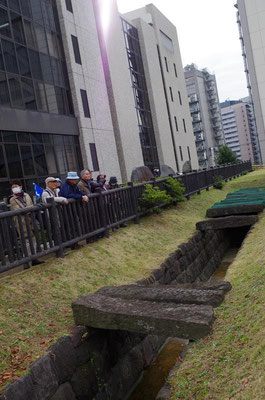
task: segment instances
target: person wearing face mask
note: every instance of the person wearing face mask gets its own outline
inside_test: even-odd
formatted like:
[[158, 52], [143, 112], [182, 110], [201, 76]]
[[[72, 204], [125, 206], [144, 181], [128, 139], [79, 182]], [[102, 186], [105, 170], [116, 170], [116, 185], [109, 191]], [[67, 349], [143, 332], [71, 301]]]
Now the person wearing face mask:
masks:
[[[13, 181], [11, 184], [11, 188], [13, 195], [10, 199], [10, 206], [11, 210], [17, 210], [34, 206], [31, 198], [28, 194], [23, 191], [23, 187], [19, 181]], [[26, 242], [26, 246], [29, 256], [31, 253], [30, 245], [28, 237], [30, 235], [32, 239], [33, 245], [36, 249], [36, 241], [35, 236], [33, 230], [31, 218], [29, 216], [29, 232], [28, 232], [25, 218], [22, 216], [21, 218], [22, 222], [22, 226], [23, 232]], [[18, 219], [16, 217], [15, 220], [17, 231], [20, 237], [21, 233], [19, 227]], [[38, 265], [44, 263], [37, 259], [36, 259], [32, 261], [32, 265]], [[24, 269], [30, 268], [28, 264], [25, 264]]]

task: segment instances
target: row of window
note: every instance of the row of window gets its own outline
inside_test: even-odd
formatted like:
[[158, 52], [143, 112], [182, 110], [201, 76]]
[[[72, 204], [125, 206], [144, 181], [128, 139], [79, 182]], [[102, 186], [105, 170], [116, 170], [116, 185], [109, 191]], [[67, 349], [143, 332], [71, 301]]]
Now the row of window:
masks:
[[53, 0], [0, 0], [0, 5], [8, 8], [10, 12], [15, 11], [15, 12], [35, 21], [37, 23], [45, 26], [50, 28], [51, 30], [60, 32], [59, 24], [55, 1]]
[[[179, 130], [178, 125], [177, 118], [178, 117], [174, 116], [175, 125], [177, 133]], [[182, 120], [184, 132], [186, 133], [186, 125], [184, 117]]]
[[[172, 103], [173, 101], [174, 103], [173, 90], [172, 92], [172, 87], [169, 87], [170, 95]], [[179, 104], [182, 105], [182, 99], [180, 91], [178, 91]]]
[[0, 7], [0, 35], [8, 38], [16, 42], [39, 51], [43, 53], [48, 54], [57, 58], [63, 58], [62, 46], [60, 36], [56, 33], [38, 24], [34, 24], [30, 21], [23, 18], [17, 14], [12, 12], [8, 13], [8, 11]]
[[73, 110], [70, 92], [62, 88], [42, 83], [26, 78], [0, 72], [0, 105], [6, 107], [22, 108], [32, 110], [37, 110], [41, 112], [48, 112], [56, 114], [65, 114], [63, 115], [73, 114]]
[[[165, 61], [166, 71], [169, 72], [169, 67], [167, 59], [167, 57], [164, 57]], [[173, 62], [174, 74], [175, 72], [175, 77], [178, 77], [176, 64], [174, 63]]]

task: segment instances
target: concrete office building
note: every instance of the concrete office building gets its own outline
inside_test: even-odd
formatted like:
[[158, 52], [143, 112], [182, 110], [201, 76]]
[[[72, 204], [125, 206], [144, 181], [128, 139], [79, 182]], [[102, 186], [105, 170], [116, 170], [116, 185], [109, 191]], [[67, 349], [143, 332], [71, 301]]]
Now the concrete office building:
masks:
[[[0, 5], [0, 76], [1, 80], [0, 105], [1, 124], [0, 129], [0, 198], [10, 194], [9, 181], [19, 178], [27, 191], [32, 192], [33, 181], [43, 187], [47, 175], [65, 177], [68, 170], [81, 170], [84, 166], [93, 170], [95, 175], [102, 171], [123, 181], [130, 180], [132, 169], [137, 166], [148, 165], [151, 169], [158, 168], [163, 164], [169, 165], [175, 170], [181, 171], [186, 160], [192, 159], [192, 169], [197, 167], [195, 147], [191, 133], [191, 125], [187, 111], [187, 100], [182, 78], [175, 76], [175, 82], [169, 83], [173, 78], [171, 74], [164, 78], [161, 72], [157, 50], [158, 41], [151, 26], [146, 24], [145, 28], [152, 37], [152, 45], [156, 52], [155, 66], [145, 65], [147, 57], [141, 45], [141, 36], [136, 27], [119, 16], [115, 0], [1, 0]], [[167, 45], [160, 43], [163, 58], [168, 51], [169, 67], [181, 70], [181, 66], [175, 28], [154, 7], [150, 6], [155, 18], [159, 21], [158, 28], [163, 23]], [[172, 104], [167, 103], [169, 93], [178, 99], [179, 105], [171, 99]], [[179, 124], [179, 133], [172, 132], [174, 120]], [[109, 26], [104, 18], [106, 9], [109, 13]], [[169, 42], [174, 51], [166, 49]], [[155, 67], [155, 73], [147, 70]], [[159, 92], [160, 100], [154, 98]]]
[[220, 104], [221, 108], [222, 119], [225, 139], [226, 144], [237, 156], [239, 160], [246, 161], [251, 160], [253, 163], [254, 159], [252, 146], [251, 139], [251, 127], [249, 123], [248, 108], [246, 103], [242, 101], [232, 101], [228, 100]]
[[237, 9], [237, 20], [242, 48], [242, 52], [247, 80], [247, 85], [249, 92], [250, 102], [254, 109], [252, 123], [256, 126], [257, 134], [258, 135], [252, 138], [254, 154], [254, 159], [256, 163], [264, 162], [265, 158], [265, 77], [264, 73], [265, 67], [265, 2], [262, 0], [251, 1], [253, 0], [237, 0], [237, 4], [235, 6]]
[[218, 148], [224, 144], [224, 135], [223, 131], [220, 106], [219, 105], [219, 99], [215, 75], [211, 74], [205, 69], [199, 70], [195, 64], [185, 66], [184, 71], [190, 107], [190, 111], [192, 118], [193, 128], [194, 132], [199, 163], [200, 168], [207, 168], [215, 166], [215, 158], [218, 152]]
[[[136, 38], [136, 28], [138, 32], [137, 38], [134, 43], [138, 42], [143, 60], [143, 67], [148, 95], [154, 134], [160, 166], [164, 164], [168, 165], [174, 169], [181, 172], [190, 165], [192, 169], [198, 169], [198, 163], [186, 89], [180, 52], [176, 28], [154, 5], [150, 4], [146, 6], [123, 15], [123, 29], [126, 34], [133, 32]], [[129, 58], [134, 50], [127, 41], [127, 47]]]

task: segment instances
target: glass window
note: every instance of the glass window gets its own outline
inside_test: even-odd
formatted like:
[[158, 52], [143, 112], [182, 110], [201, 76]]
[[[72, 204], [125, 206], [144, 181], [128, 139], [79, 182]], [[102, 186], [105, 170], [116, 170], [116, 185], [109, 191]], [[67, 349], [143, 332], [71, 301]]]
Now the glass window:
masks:
[[74, 110], [73, 105], [72, 98], [70, 90], [66, 90], [67, 101], [69, 110], [68, 110], [70, 115], [74, 115]]
[[3, 137], [3, 141], [9, 143], [15, 143], [17, 142], [16, 133], [17, 132], [3, 131], [2, 133]]
[[89, 143], [91, 156], [92, 160], [93, 168], [94, 171], [99, 171], [99, 165], [97, 156], [96, 145], [93, 143]]
[[54, 86], [48, 85], [46, 84], [45, 86], [47, 98], [48, 105], [49, 111], [50, 113], [54, 113], [58, 114], [58, 111], [57, 100]]
[[[48, 174], [52, 176], [55, 175], [57, 175], [58, 172], [56, 163], [55, 158], [54, 150], [53, 146], [47, 145], [45, 145], [46, 158], [48, 170]], [[49, 136], [51, 135], [47, 135], [45, 136]]]
[[30, 137], [29, 133], [18, 132], [17, 134], [18, 138], [18, 142], [21, 143], [30, 143]]
[[33, 50], [30, 50], [29, 48], [29, 54], [31, 69], [33, 78], [40, 80], [43, 80], [41, 68], [39, 56], [39, 53]]
[[11, 32], [9, 20], [7, 11], [2, 8], [0, 8], [0, 34], [9, 37], [11, 37]]
[[82, 101], [84, 113], [84, 115], [86, 118], [90, 118], [91, 117], [90, 114], [89, 106], [87, 96], [86, 90], [80, 89]]
[[5, 144], [5, 149], [9, 173], [11, 179], [19, 178], [23, 177], [23, 175], [21, 163], [20, 158], [18, 145], [14, 144]]
[[46, 98], [44, 84], [40, 82], [35, 82], [35, 87], [37, 102], [38, 110], [43, 111], [48, 111], [47, 101]]
[[34, 28], [32, 23], [26, 20], [24, 20], [25, 33], [26, 37], [27, 45], [30, 47], [37, 49], [37, 42], [36, 40]]
[[40, 60], [42, 69], [43, 77], [44, 82], [51, 84], [53, 84], [53, 76], [50, 61], [50, 57], [46, 55], [42, 54], [40, 54]]
[[46, 30], [47, 39], [48, 43], [50, 57], [51, 56], [58, 58], [60, 57], [58, 49], [57, 40], [57, 36], [55, 33]]
[[37, 108], [34, 90], [33, 86], [33, 82], [31, 79], [21, 78], [21, 82], [24, 100], [25, 108], [27, 109], [36, 110]]
[[35, 27], [35, 31], [37, 43], [39, 51], [43, 53], [48, 54], [48, 48], [45, 31], [43, 27], [39, 25], [36, 24]]
[[20, 147], [21, 157], [24, 173], [25, 176], [28, 176], [35, 175], [35, 171], [34, 166], [31, 148], [30, 144], [29, 146], [21, 145]]
[[42, 136], [43, 138], [42, 134], [36, 133], [32, 133], [30, 134], [31, 140], [31, 142], [34, 143], [42, 143]]
[[16, 57], [14, 44], [9, 41], [5, 40], [2, 40], [2, 45], [5, 62], [7, 72], [12, 72], [18, 74], [18, 69]]
[[37, 22], [41, 24], [43, 24], [43, 19], [41, 7], [41, 1], [39, 0], [31, 0], [31, 4], [32, 8], [33, 19]]
[[7, 0], [0, 0], [0, 5], [6, 6], [7, 8]]
[[66, 109], [65, 99], [64, 94], [64, 89], [57, 87], [55, 87], [55, 91], [56, 95], [58, 110], [59, 114], [67, 114]]
[[8, 81], [9, 85], [11, 98], [12, 104], [15, 107], [23, 107], [23, 102], [21, 90], [20, 81], [18, 77], [13, 76], [9, 75], [8, 77]]
[[31, 74], [29, 60], [27, 51], [26, 47], [20, 45], [16, 45], [16, 49], [18, 62], [20, 73], [22, 76], [31, 77]]
[[2, 145], [0, 145], [0, 178], [6, 177], [7, 175], [5, 164], [4, 158]]
[[78, 38], [75, 36], [71, 35], [73, 48], [75, 60], [75, 62], [81, 65], [82, 64], [81, 59], [80, 51], [79, 49]]
[[25, 38], [23, 26], [22, 21], [22, 17], [17, 14], [10, 12], [11, 21], [13, 30], [14, 40], [20, 43], [25, 44]]
[[21, 2], [21, 6], [22, 14], [26, 16], [27, 17], [32, 18], [31, 6], [30, 5], [30, 0], [22, 0]]
[[60, 61], [54, 58], [50, 58], [53, 74], [54, 81], [55, 85], [59, 86], [63, 86], [62, 75], [62, 71]]
[[20, 13], [20, 9], [19, 0], [9, 0], [8, 2], [10, 9], [11, 9]]
[[66, 8], [69, 12], [73, 13], [72, 3], [71, 0], [65, 0], [66, 4]]
[[44, 146], [42, 145], [33, 145], [33, 152], [35, 164], [37, 175], [41, 176], [46, 175], [48, 174], [46, 159], [45, 155]]
[[63, 137], [62, 135], [55, 135], [53, 136], [55, 155], [56, 153], [57, 162], [59, 170], [59, 174], [62, 175], [66, 174], [68, 169], [67, 165], [67, 161], [64, 148]]
[[54, 7], [54, 10], [52, 4], [51, 0], [44, 0], [42, 4], [44, 9], [44, 7], [46, 8], [47, 18], [47, 25], [50, 26], [51, 29], [55, 31], [56, 30], [56, 26], [55, 15], [54, 15], [56, 10]]
[[0, 105], [3, 106], [10, 106], [10, 101], [8, 87], [6, 78], [6, 74], [1, 72], [0, 73]]

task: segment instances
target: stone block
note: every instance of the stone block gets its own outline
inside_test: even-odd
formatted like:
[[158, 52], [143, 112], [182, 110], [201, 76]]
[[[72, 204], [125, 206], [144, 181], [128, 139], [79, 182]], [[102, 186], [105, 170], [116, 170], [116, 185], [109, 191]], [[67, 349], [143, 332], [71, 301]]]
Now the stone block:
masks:
[[5, 390], [1, 400], [24, 400], [28, 399], [33, 400], [39, 400], [39, 396], [38, 398], [37, 395], [32, 379], [31, 375], [26, 375], [24, 376], [13, 383], [7, 386]]
[[209, 218], [214, 218], [227, 216], [243, 214], [256, 214], [262, 212], [264, 208], [264, 205], [260, 204], [242, 204], [244, 205], [228, 206], [224, 207], [212, 208], [208, 209], [206, 215]]
[[206, 336], [211, 330], [211, 326], [214, 319], [213, 310], [211, 306], [206, 306], [165, 303], [160, 303], [148, 301], [115, 298], [98, 294], [89, 294], [72, 303], [74, 317], [76, 324], [90, 326], [97, 328], [114, 330], [115, 329], [150, 334], [164, 335], [195, 339]]
[[159, 392], [155, 400], [170, 400], [172, 395], [171, 392], [170, 388], [170, 384], [168, 383], [166, 383]]
[[182, 256], [186, 256], [185, 255], [187, 251], [187, 248], [186, 243], [183, 243], [179, 245], [179, 249], [181, 253]]
[[30, 368], [30, 372], [37, 396], [37, 398], [44, 400], [48, 400], [54, 395], [58, 388], [58, 380], [54, 366], [53, 360], [49, 355], [45, 355], [33, 364], [32, 364]]
[[70, 339], [72, 343], [75, 348], [79, 346], [80, 346], [83, 341], [83, 338], [85, 334], [88, 334], [86, 327], [82, 326], [74, 326], [72, 329], [70, 337]]
[[[58, 379], [60, 384], [70, 380], [71, 376], [72, 376], [77, 364], [75, 348], [69, 336], [65, 337], [61, 337], [55, 344], [50, 347], [49, 351], [54, 363], [55, 368]], [[77, 324], [80, 325], [82, 324]]]
[[156, 280], [157, 281], [162, 278], [163, 274], [163, 269], [161, 268], [159, 268], [154, 270], [153, 269], [152, 274]]
[[72, 389], [72, 386], [68, 382], [61, 385], [60, 385], [58, 389], [54, 395], [50, 400], [76, 400], [76, 397]]
[[254, 224], [258, 221], [258, 216], [254, 215], [239, 215], [237, 216], [230, 216], [224, 217], [214, 218], [207, 220], [201, 221], [196, 224], [196, 227], [198, 230], [205, 231], [216, 229], [223, 229], [239, 227], [246, 226], [250, 226]]
[[189, 266], [189, 262], [186, 256], [182, 256], [179, 260], [179, 265], [181, 269], [182, 272], [186, 270], [188, 267]]
[[72, 387], [74, 393], [77, 399], [92, 399], [97, 392], [98, 387], [96, 373], [95, 368], [93, 364], [93, 360], [82, 366], [77, 368], [72, 377], [70, 383]]
[[208, 282], [189, 283], [183, 284], [175, 284], [170, 286], [180, 288], [186, 289], [190, 289], [209, 290], [216, 290], [221, 291], [225, 294], [226, 293], [232, 289], [232, 286], [230, 282], [226, 281], [212, 281]]

